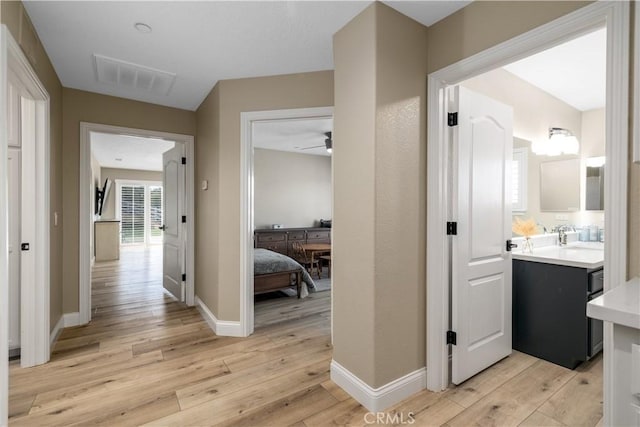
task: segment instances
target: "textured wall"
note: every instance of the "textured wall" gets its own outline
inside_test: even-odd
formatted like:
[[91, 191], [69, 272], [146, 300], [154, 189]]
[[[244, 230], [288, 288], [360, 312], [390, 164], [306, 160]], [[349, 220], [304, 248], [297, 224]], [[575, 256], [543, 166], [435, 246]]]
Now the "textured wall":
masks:
[[65, 231], [63, 245], [64, 258], [63, 263], [64, 302], [63, 307], [65, 313], [77, 312], [79, 308], [79, 275], [78, 255], [79, 247], [79, 180], [80, 122], [86, 122], [191, 135], [196, 134], [196, 116], [195, 112], [156, 105], [72, 89], [63, 88], [63, 147], [65, 155], [63, 159], [63, 205], [65, 214], [63, 223]]
[[[205, 278], [206, 282], [196, 285], [197, 294], [213, 312], [216, 317], [223, 320], [238, 321], [240, 316], [240, 255], [240, 112], [333, 106], [333, 71], [317, 72], [220, 81], [198, 109], [197, 178], [200, 182], [205, 178], [218, 187], [206, 191], [198, 190], [197, 221], [196, 226], [201, 237], [196, 243], [196, 279]], [[207, 206], [217, 210], [216, 224], [209, 224]], [[217, 235], [218, 249], [210, 240]]]
[[334, 286], [334, 359], [372, 387], [378, 387], [425, 366], [425, 254], [426, 114], [427, 28], [381, 3], [374, 3], [339, 32], [334, 39], [336, 93], [334, 171]]

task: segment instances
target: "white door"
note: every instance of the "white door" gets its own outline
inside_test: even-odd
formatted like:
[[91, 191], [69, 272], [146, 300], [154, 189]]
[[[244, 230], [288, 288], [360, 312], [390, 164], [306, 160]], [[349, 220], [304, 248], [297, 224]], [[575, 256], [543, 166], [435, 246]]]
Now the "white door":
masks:
[[180, 301], [185, 301], [185, 286], [183, 275], [185, 265], [185, 240], [184, 225], [182, 221], [182, 217], [184, 210], [185, 182], [185, 166], [181, 163], [184, 155], [184, 144], [176, 142], [175, 147], [163, 153], [163, 186], [164, 190], [163, 207], [163, 287]]
[[21, 232], [20, 228], [21, 202], [21, 162], [20, 149], [12, 148], [8, 148], [8, 155], [9, 217], [9, 333], [9, 349], [16, 349], [20, 347], [20, 282]]
[[511, 315], [512, 293], [512, 274], [511, 255], [506, 246], [507, 239], [511, 239], [511, 202], [512, 123], [513, 115], [512, 108], [494, 100], [461, 87], [453, 89], [453, 104], [457, 104], [458, 125], [451, 128], [453, 133], [453, 193], [452, 213], [457, 225], [457, 235], [452, 238], [452, 329], [456, 334], [456, 344], [452, 346], [452, 382], [457, 385], [510, 354], [512, 347]]

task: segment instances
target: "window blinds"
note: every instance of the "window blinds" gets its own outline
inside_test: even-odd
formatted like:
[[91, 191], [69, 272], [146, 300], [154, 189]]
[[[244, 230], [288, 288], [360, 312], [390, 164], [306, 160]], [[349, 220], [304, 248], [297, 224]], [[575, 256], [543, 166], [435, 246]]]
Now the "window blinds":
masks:
[[145, 186], [123, 185], [121, 188], [121, 244], [129, 244], [144, 243], [145, 239]]

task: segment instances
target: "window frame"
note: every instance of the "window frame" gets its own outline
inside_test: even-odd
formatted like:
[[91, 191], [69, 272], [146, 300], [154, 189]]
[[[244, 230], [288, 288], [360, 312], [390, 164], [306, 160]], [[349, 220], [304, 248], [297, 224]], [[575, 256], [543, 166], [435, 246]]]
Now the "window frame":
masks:
[[[526, 212], [528, 207], [528, 151], [529, 151], [527, 147], [521, 147], [517, 148], [513, 148], [512, 161], [517, 161], [519, 165], [518, 172], [518, 187], [519, 203], [515, 204], [512, 204], [512, 212], [515, 214], [521, 214]], [[512, 167], [512, 177], [513, 175], [513, 165]], [[513, 195], [513, 188], [512, 193]]]
[[[153, 242], [151, 241], [150, 224], [150, 187], [154, 187], [158, 186], [162, 188], [162, 196], [164, 201], [164, 189], [162, 181], [148, 180], [115, 179], [116, 189], [116, 196], [115, 215], [116, 219], [120, 221], [120, 229], [119, 244], [122, 246], [127, 246], [144, 245], [145, 247], [162, 244], [162, 240]], [[144, 187], [144, 241], [141, 243], [122, 243], [122, 228], [121, 205], [122, 186], [140, 186]]]

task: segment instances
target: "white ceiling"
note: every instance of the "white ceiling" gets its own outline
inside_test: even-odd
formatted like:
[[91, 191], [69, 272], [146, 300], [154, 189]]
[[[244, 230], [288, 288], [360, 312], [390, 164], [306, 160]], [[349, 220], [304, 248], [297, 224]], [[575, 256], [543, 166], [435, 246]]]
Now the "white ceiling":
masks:
[[[332, 38], [336, 32], [369, 5], [371, 1], [209, 1], [193, 2], [171, 1], [25, 1], [24, 5], [63, 85], [67, 87], [191, 110], [195, 110], [218, 80], [333, 69]], [[94, 53], [178, 75], [168, 95], [147, 92], [143, 89], [131, 89], [96, 81]], [[470, 3], [466, 1], [386, 1], [388, 5], [426, 25], [430, 25]], [[140, 21], [152, 27], [152, 33], [140, 33], [133, 26]]]
[[310, 119], [279, 120], [260, 122], [254, 122], [252, 130], [254, 147], [258, 148], [315, 155], [329, 156], [330, 154], [326, 151], [325, 142], [326, 137], [324, 133], [333, 130], [333, 118], [314, 118]]
[[132, 136], [91, 132], [91, 150], [92, 154], [101, 167], [111, 168], [156, 171], [162, 171], [162, 153], [174, 147], [175, 142], [161, 139], [151, 138], [144, 138]]
[[555, 47], [511, 64], [503, 67], [508, 71], [581, 111], [585, 111], [605, 107], [606, 89], [606, 28], [591, 33]]

